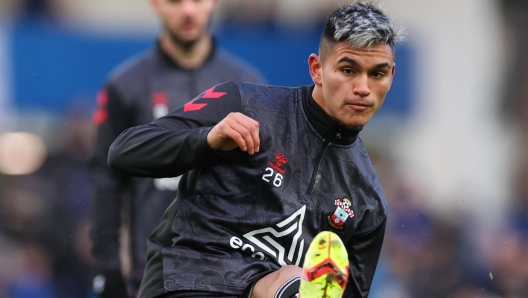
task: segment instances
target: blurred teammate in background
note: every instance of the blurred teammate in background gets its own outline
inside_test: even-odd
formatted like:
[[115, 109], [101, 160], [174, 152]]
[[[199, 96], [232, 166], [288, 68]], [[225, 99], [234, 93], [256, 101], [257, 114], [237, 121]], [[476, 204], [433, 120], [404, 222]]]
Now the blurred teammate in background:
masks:
[[[160, 19], [163, 29], [153, 49], [124, 63], [111, 74], [103, 89], [98, 95], [94, 120], [98, 126], [95, 152], [90, 164], [94, 188], [92, 204], [92, 220], [91, 236], [94, 245], [92, 252], [97, 261], [96, 274], [93, 282], [94, 292], [102, 297], [120, 298], [135, 295], [141, 281], [146, 262], [146, 244], [148, 236], [157, 227], [164, 212], [175, 197], [179, 178], [172, 177], [163, 179], [131, 178], [110, 169], [107, 163], [108, 149], [116, 137], [126, 128], [150, 122], [187, 102], [209, 87], [229, 80], [258, 82], [262, 79], [252, 67], [219, 50], [209, 28], [212, 14], [216, 4], [216, 0], [150, 0], [150, 4]], [[120, 260], [120, 228], [124, 218], [127, 223], [131, 269], [129, 278], [125, 281]]]
[[129, 128], [116, 139], [109, 150], [109, 164], [117, 170], [140, 177], [170, 177], [183, 174], [176, 198], [165, 213], [161, 224], [150, 237], [148, 243], [148, 261], [140, 292], [142, 298], [222, 297], [243, 298], [313, 298], [364, 298], [368, 296], [382, 246], [388, 211], [387, 203], [369, 157], [358, 135], [361, 130], [380, 109], [391, 86], [395, 71], [395, 43], [401, 39], [400, 32], [378, 6], [370, 1], [341, 6], [328, 17], [319, 45], [319, 55], [310, 54], [308, 62], [313, 85], [294, 87], [267, 86], [243, 82], [228, 82], [209, 88], [194, 100], [149, 124]]

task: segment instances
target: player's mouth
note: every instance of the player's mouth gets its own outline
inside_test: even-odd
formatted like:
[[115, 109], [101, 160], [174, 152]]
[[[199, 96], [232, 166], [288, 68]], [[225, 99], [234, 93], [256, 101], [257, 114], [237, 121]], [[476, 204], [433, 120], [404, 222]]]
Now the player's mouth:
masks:
[[180, 28], [184, 31], [189, 31], [194, 30], [197, 26], [195, 22], [191, 19], [187, 19], [189, 20], [186, 20], [182, 23], [181, 24]]
[[189, 23], [187, 24], [183, 24], [181, 27], [182, 31], [188, 31], [186, 32], [194, 30], [196, 27], [193, 23]]
[[356, 111], [360, 111], [358, 112], [364, 111], [371, 107], [371, 105], [369, 104], [357, 102], [353, 102], [355, 103], [347, 103], [346, 106]]

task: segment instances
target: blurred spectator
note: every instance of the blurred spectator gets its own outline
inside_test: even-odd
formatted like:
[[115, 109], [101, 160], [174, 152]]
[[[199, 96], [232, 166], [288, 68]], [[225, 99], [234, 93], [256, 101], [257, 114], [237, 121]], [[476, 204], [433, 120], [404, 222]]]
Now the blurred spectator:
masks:
[[58, 293], [54, 283], [53, 282], [53, 273], [54, 267], [52, 261], [53, 259], [47, 250], [43, 248], [37, 243], [30, 243], [20, 246], [19, 253], [23, 255], [25, 262], [21, 273], [18, 277], [7, 289], [8, 295], [6, 296], [13, 298], [26, 298], [33, 297], [46, 298], [61, 297]]
[[[8, 297], [7, 294], [8, 287], [16, 281], [18, 277], [22, 275], [24, 264], [24, 259], [21, 252], [21, 247], [15, 240], [8, 236], [2, 231], [0, 235], [0, 297]], [[0, 181], [2, 180], [0, 177]]]
[[510, 298], [515, 298], [528, 297], [528, 245], [522, 241], [514, 232], [505, 230], [497, 238], [497, 246], [493, 255], [489, 256], [492, 262], [492, 269], [493, 275], [502, 296]]
[[489, 298], [495, 297], [495, 289], [489, 279], [489, 271], [484, 260], [484, 255], [477, 253], [473, 237], [468, 236], [468, 233], [475, 232], [475, 227], [471, 221], [471, 217], [454, 214], [448, 217], [443, 214], [437, 214], [425, 208], [426, 197], [420, 194], [410, 180], [406, 180], [404, 175], [400, 174], [390, 152], [378, 146], [368, 149], [389, 203], [390, 211], [382, 257], [379, 264], [370, 297], [375, 298], [389, 297], [394, 298], [429, 298], [462, 297]]
[[93, 257], [87, 253], [91, 248], [92, 244], [88, 236], [88, 217], [90, 213], [90, 195], [91, 187], [90, 178], [86, 166], [87, 159], [89, 155], [94, 133], [90, 116], [72, 112], [65, 121], [65, 127], [61, 149], [58, 153], [50, 156], [39, 172], [42, 176], [44, 181], [50, 188], [46, 194], [51, 205], [53, 221], [56, 226], [61, 232], [59, 236], [64, 246], [58, 248], [53, 252], [63, 251], [56, 256], [55, 262], [57, 267], [56, 272], [59, 294], [72, 297], [82, 297], [89, 293], [92, 275]]
[[517, 192], [516, 190], [517, 199], [512, 202], [505, 226], [499, 232], [495, 240], [495, 246], [488, 257], [492, 265], [492, 271], [497, 287], [503, 296], [513, 298], [528, 297], [528, 182], [528, 167], [524, 166], [518, 175]]
[[13, 298], [38, 297], [69, 297], [76, 298], [89, 297], [93, 260], [89, 252], [91, 245], [88, 235], [89, 194], [90, 188], [89, 176], [85, 165], [92, 134], [90, 117], [76, 114], [64, 120], [64, 131], [59, 127], [54, 128], [61, 143], [56, 146], [61, 150], [51, 152], [42, 165], [36, 172], [24, 175], [0, 177], [0, 207], [3, 213], [0, 219], [0, 235], [5, 235], [8, 240], [3, 242], [4, 237], [0, 237], [0, 245], [16, 246], [17, 251], [12, 259], [19, 260], [10, 270], [10, 274], [4, 281], [0, 273], [0, 286], [5, 282], [6, 295]]
[[[90, 260], [81, 260], [76, 252], [75, 239], [79, 237], [79, 227], [82, 217], [76, 217], [78, 206], [70, 204], [77, 197], [57, 197], [57, 186], [49, 183], [52, 179], [70, 186], [70, 180], [63, 176], [47, 176], [57, 174], [48, 168], [56, 165], [45, 164], [43, 168], [36, 173], [23, 177], [13, 177], [7, 178], [9, 185], [5, 187], [0, 195], [0, 205], [4, 212], [1, 228], [18, 246], [18, 255], [23, 261], [19, 267], [12, 268], [13, 272], [19, 272], [10, 281], [7, 287], [10, 297], [84, 297], [89, 293]], [[59, 189], [66, 188], [59, 185]], [[62, 203], [63, 207], [57, 208]]]

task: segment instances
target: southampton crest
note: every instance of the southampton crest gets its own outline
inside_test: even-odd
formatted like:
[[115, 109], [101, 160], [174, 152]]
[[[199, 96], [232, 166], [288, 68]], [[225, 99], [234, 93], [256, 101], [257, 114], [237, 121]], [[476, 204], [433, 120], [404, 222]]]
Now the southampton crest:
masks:
[[346, 196], [341, 199], [337, 198], [333, 201], [336, 207], [335, 212], [327, 214], [327, 218], [330, 225], [332, 228], [340, 230], [344, 228], [344, 225], [348, 219], [354, 217], [354, 212], [352, 209], [352, 205], [351, 201]]

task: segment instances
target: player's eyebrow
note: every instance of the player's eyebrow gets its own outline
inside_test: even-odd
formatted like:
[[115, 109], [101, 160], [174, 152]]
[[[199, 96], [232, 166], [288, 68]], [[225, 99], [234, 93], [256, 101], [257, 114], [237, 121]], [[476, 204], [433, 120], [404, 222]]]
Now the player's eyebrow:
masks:
[[[341, 58], [337, 61], [339, 62], [337, 63], [346, 62], [355, 66], [359, 67], [360, 65], [358, 62], [353, 59], [346, 56]], [[374, 69], [378, 69], [389, 68], [391, 67], [389, 63], [388, 62], [384, 62], [376, 65], [371, 68]]]
[[391, 66], [388, 62], [383, 62], [385, 63], [381, 63], [376, 65], [371, 69], [378, 69], [389, 68], [390, 70]]

